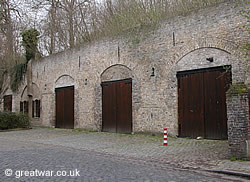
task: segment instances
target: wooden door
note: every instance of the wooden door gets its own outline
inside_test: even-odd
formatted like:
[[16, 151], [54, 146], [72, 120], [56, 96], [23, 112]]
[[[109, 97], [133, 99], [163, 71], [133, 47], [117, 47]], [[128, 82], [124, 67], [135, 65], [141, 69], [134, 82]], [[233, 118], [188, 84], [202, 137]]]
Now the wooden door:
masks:
[[102, 123], [102, 131], [109, 132], [116, 132], [116, 84], [115, 82], [111, 82], [109, 83], [103, 83], [102, 86]]
[[117, 110], [116, 114], [117, 118], [117, 132], [120, 133], [131, 133], [132, 131], [132, 84], [131, 79], [130, 81], [118, 82], [116, 86], [117, 87], [116, 90], [117, 90], [116, 95], [116, 101], [117, 107], [116, 105]]
[[199, 136], [212, 139], [227, 139], [227, 123], [226, 100], [226, 89], [228, 86], [228, 72], [221, 67], [215, 67], [217, 68], [208, 69], [194, 70], [185, 72], [181, 72], [177, 74], [178, 80], [178, 116], [179, 132], [179, 136], [195, 138]]
[[4, 111], [11, 112], [12, 112], [12, 95], [8, 95], [4, 96]]
[[226, 85], [225, 80], [226, 82], [226, 72], [216, 71], [212, 72], [208, 72], [204, 73], [204, 84], [206, 87], [204, 88], [205, 94], [204, 100], [205, 102], [204, 108], [205, 106], [205, 112], [204, 120], [205, 126], [205, 138], [218, 139], [226, 139], [227, 137], [227, 122], [226, 101], [226, 90], [225, 92]]
[[130, 79], [128, 80], [122, 80], [102, 83], [102, 131], [112, 132], [127, 133], [131, 133], [132, 131], [132, 80]]
[[203, 76], [202, 72], [197, 74], [183, 75], [184, 76], [178, 78], [178, 90], [179, 98], [178, 96], [179, 104], [179, 132], [180, 136], [186, 137], [190, 137], [194, 138], [198, 136], [204, 136], [204, 106], [203, 108], [204, 103], [203, 96], [204, 98], [203, 85]]
[[67, 128], [71, 129], [74, 128], [74, 87], [72, 86], [73, 87], [57, 88], [56, 91], [56, 127], [59, 128]]
[[64, 90], [62, 89], [56, 89], [56, 128], [64, 128]]

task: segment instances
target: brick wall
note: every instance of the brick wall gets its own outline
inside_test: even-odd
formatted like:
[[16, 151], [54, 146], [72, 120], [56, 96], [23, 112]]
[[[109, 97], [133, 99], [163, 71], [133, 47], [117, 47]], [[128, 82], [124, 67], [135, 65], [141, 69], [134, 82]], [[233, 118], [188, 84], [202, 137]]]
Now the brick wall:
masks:
[[228, 92], [226, 102], [227, 102], [227, 106], [228, 128], [228, 137], [229, 149], [233, 157], [244, 158], [248, 156], [249, 156], [248, 152], [248, 145], [249, 135], [247, 125], [249, 125], [249, 109], [248, 94], [247, 89], [244, 85], [238, 84], [234, 84]]
[[[248, 88], [248, 111], [249, 109], [248, 116], [247, 129], [248, 140], [250, 141], [250, 91]], [[249, 147], [250, 149], [250, 146]]]
[[[133, 87], [133, 132], [162, 132], [166, 126], [170, 135], [178, 135], [178, 105], [177, 82], [176, 75], [177, 71], [228, 65], [232, 65], [232, 75], [233, 83], [240, 82], [246, 82], [247, 78], [245, 71], [247, 62], [241, 48], [248, 40], [249, 36], [248, 32], [244, 27], [247, 21], [240, 13], [244, 6], [239, 6], [235, 7], [233, 2], [228, 1], [215, 7], [211, 7], [194, 12], [186, 16], [182, 16], [174, 17], [163, 22], [155, 29], [145, 30], [137, 34], [128, 34], [113, 38], [108, 37], [59, 53], [38, 60], [32, 61], [32, 82], [38, 86], [40, 95], [42, 108], [40, 121], [41, 125], [53, 127], [55, 124], [55, 88], [61, 85], [65, 86], [69, 85], [68, 80], [74, 80], [75, 92], [75, 128], [80, 128], [100, 130], [102, 122], [101, 109], [101, 82], [115, 78], [123, 78], [128, 76], [132, 76]], [[27, 81], [24, 81], [24, 83], [14, 97], [15, 103], [15, 108], [19, 108], [19, 102]], [[214, 57], [214, 61], [212, 64], [205, 59], [209, 57]], [[69, 79], [59, 80], [57, 79], [67, 75]], [[123, 71], [125, 66], [130, 72]], [[151, 75], [154, 69], [154, 76]], [[121, 65], [117, 67], [113, 66]]]

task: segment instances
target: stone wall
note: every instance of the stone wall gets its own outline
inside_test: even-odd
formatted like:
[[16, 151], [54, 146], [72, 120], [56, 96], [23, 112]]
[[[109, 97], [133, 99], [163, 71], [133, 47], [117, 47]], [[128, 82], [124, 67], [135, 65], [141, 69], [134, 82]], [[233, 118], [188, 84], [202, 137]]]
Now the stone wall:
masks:
[[248, 147], [249, 137], [248, 138], [249, 132], [247, 127], [249, 124], [249, 111], [248, 94], [247, 89], [246, 87], [241, 85], [242, 84], [237, 84], [232, 86], [232, 88], [228, 91], [227, 96], [227, 106], [228, 128], [228, 137], [229, 149], [233, 157], [241, 158], [250, 157], [250, 155]]
[[249, 110], [248, 115], [247, 130], [247, 137], [248, 141], [247, 146], [247, 157], [250, 158], [250, 90], [248, 87], [248, 112]]
[[[75, 90], [75, 128], [82, 128], [94, 130], [100, 130], [102, 122], [101, 82], [104, 81], [132, 77], [133, 99], [133, 132], [162, 132], [163, 128], [167, 127], [170, 135], [178, 135], [178, 105], [177, 82], [176, 75], [178, 71], [227, 65], [232, 65], [232, 75], [233, 83], [240, 82], [246, 82], [246, 72], [247, 62], [242, 51], [241, 46], [248, 41], [248, 32], [244, 27], [247, 21], [239, 14], [244, 7], [240, 6], [235, 7], [233, 2], [229, 1], [214, 7], [210, 7], [191, 13], [186, 16], [182, 16], [174, 17], [163, 22], [155, 29], [144, 30], [139, 33], [126, 34], [115, 38], [106, 38], [89, 43], [76, 48], [72, 49], [43, 58], [39, 60], [32, 61], [32, 82], [37, 85], [41, 100], [41, 113], [40, 124], [44, 126], [55, 127], [55, 88], [67, 86], [74, 84]], [[28, 84], [24, 82], [15, 96], [16, 100], [15, 104], [17, 109], [24, 87]], [[205, 59], [213, 56], [214, 60], [212, 63]]]

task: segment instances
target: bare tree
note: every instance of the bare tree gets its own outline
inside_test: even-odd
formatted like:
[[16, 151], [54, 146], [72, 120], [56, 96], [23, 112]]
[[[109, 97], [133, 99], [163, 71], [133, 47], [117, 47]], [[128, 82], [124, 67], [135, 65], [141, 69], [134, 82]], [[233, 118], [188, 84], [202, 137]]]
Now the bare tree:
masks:
[[3, 58], [2, 58], [5, 68], [7, 68], [10, 61], [11, 62], [13, 58], [13, 49], [14, 51], [13, 42], [13, 26], [11, 17], [11, 13], [10, 1], [8, 0], [4, 0], [0, 2], [0, 17], [1, 36], [3, 41], [5, 38], [5, 41], [1, 42], [4, 44], [5, 48], [5, 49], [1, 50], [4, 52], [0, 53], [5, 57]]
[[123, 32], [129, 30], [136, 30], [144, 27], [148, 25], [157, 25], [163, 17], [172, 16], [176, 14], [182, 14], [191, 10], [209, 5], [215, 4], [225, 0], [102, 0], [104, 1], [96, 0], [22, 0], [23, 5], [20, 6], [28, 13], [20, 12], [22, 21], [18, 20], [18, 16], [13, 16], [20, 13], [17, 5], [20, 0], [0, 0], [0, 40], [4, 43], [0, 45], [4, 47], [0, 51], [0, 61], [14, 62], [12, 57], [16, 52], [23, 53], [23, 51], [20, 47], [20, 32], [29, 28], [37, 28], [41, 34], [39, 46], [40, 52], [46, 55], [52, 54], [70, 48], [87, 41], [88, 42], [103, 36], [111, 36], [118, 35]]

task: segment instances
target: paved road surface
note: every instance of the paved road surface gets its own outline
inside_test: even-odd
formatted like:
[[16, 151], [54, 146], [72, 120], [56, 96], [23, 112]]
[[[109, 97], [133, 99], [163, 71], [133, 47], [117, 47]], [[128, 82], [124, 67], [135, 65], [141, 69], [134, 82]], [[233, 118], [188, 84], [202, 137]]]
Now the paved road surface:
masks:
[[[48, 137], [46, 133], [51, 131], [43, 131], [37, 130], [37, 136], [34, 131], [28, 131], [0, 132], [0, 181], [78, 181], [95, 182], [99, 181], [116, 182], [135, 181], [142, 182], [150, 181], [154, 182], [159, 181], [165, 182], [166, 181], [238, 181], [242, 180], [238, 178], [233, 178], [229, 176], [219, 175], [211, 173], [198, 172], [187, 170], [176, 169], [166, 163], [160, 163], [152, 161], [148, 161], [138, 158], [131, 157], [130, 155], [122, 155], [111, 154], [90, 149], [82, 149], [76, 146], [68, 145], [67, 133], [64, 135], [63, 131], [55, 134], [53, 131]], [[63, 143], [65, 142], [65, 146], [55, 144], [48, 142], [51, 138], [56, 138]], [[44, 177], [34, 176], [44, 171], [47, 172]], [[73, 135], [79, 139], [87, 134], [83, 135]], [[78, 175], [76, 176], [56, 176], [54, 175]], [[10, 176], [6, 176], [5, 172]]]

